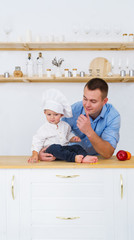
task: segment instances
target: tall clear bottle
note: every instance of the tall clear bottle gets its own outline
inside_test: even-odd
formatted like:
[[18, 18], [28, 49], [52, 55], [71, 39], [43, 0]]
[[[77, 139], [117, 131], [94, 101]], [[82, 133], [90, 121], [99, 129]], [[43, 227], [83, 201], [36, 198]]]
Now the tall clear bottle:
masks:
[[42, 54], [43, 53], [39, 52], [39, 56], [37, 58], [37, 73], [38, 77], [43, 77], [43, 71], [44, 57], [43, 59]]
[[31, 57], [31, 53], [28, 53], [28, 57], [26, 65], [27, 71], [27, 76], [29, 77], [33, 77], [34, 71], [34, 66], [33, 61]]

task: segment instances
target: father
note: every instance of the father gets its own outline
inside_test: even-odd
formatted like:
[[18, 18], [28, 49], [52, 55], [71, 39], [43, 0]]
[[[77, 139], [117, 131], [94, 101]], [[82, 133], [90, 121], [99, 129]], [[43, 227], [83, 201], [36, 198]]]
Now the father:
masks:
[[[95, 155], [99, 154], [105, 158], [110, 158], [113, 154], [119, 140], [120, 116], [118, 112], [112, 105], [107, 103], [108, 99], [107, 97], [108, 91], [108, 86], [106, 82], [102, 79], [98, 78], [93, 78], [87, 82], [84, 88], [83, 101], [78, 102], [72, 105], [72, 109], [73, 117], [71, 118], [63, 118], [63, 120], [69, 123], [74, 133], [81, 138], [81, 142], [79, 144], [86, 150], [89, 155]], [[44, 149], [41, 149], [39, 156], [40, 160], [51, 161], [55, 160], [55, 158], [52, 154], [44, 153]]]

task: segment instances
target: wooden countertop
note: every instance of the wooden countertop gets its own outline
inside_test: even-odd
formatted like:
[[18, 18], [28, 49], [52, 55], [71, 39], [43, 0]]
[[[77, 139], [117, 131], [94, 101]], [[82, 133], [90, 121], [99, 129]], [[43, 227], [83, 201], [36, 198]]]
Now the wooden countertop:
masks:
[[28, 163], [27, 160], [30, 157], [26, 156], [0, 156], [0, 169], [32, 169], [32, 168], [36, 169], [44, 168], [48, 169], [53, 168], [51, 169], [62, 168], [134, 168], [134, 156], [132, 156], [130, 160], [122, 161], [117, 160], [117, 159], [114, 155], [113, 157], [109, 159], [105, 159], [99, 158], [99, 159], [98, 163], [94, 164], [88, 164], [82, 163], [84, 164], [73, 163], [62, 161], [45, 162], [41, 161], [37, 163]]

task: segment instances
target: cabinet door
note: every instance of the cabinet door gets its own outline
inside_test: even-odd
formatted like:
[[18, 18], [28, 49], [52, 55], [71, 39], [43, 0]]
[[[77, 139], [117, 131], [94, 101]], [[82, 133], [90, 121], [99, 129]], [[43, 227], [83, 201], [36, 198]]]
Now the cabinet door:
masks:
[[20, 219], [19, 212], [19, 172], [20, 171], [16, 170], [1, 169], [0, 172], [0, 240], [18, 240], [19, 238], [19, 217]]
[[134, 169], [127, 169], [127, 178], [128, 194], [128, 202], [127, 206], [128, 208], [127, 207], [128, 213], [128, 240], [133, 240], [134, 238]]
[[6, 189], [5, 187], [6, 195], [6, 234], [6, 240], [18, 240], [19, 238], [19, 228], [20, 224], [19, 223], [20, 218], [19, 209], [20, 199], [19, 192], [20, 194], [19, 183], [19, 170], [15, 169], [7, 169], [6, 172]]
[[1, 169], [0, 172], [0, 239], [2, 240], [6, 240], [6, 190], [5, 192], [6, 184], [6, 173], [4, 169]]
[[52, 240], [56, 239], [61, 240], [71, 240], [76, 239], [89, 240], [96, 240], [100, 239], [105, 240], [114, 240], [114, 211], [113, 196], [114, 192], [113, 183], [113, 171], [106, 169], [43, 169], [30, 170], [26, 169], [21, 171], [21, 178], [20, 182], [21, 188], [21, 210], [20, 208], [21, 219], [20, 240]]
[[127, 200], [128, 190], [127, 182], [126, 169], [116, 169], [112, 170], [114, 171], [114, 214], [115, 232], [115, 240], [128, 240], [128, 228], [127, 211], [127, 204], [128, 204]]

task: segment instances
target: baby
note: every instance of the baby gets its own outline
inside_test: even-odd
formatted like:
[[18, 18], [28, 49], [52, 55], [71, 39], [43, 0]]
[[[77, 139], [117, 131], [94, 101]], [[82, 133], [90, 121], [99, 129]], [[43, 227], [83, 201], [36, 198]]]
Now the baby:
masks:
[[46, 147], [45, 153], [51, 153], [56, 159], [60, 160], [64, 160], [69, 162], [84, 163], [94, 163], [98, 161], [98, 158], [94, 156], [89, 156], [85, 150], [78, 144], [68, 145], [70, 141], [71, 142], [80, 142], [81, 140], [80, 138], [76, 136], [71, 132], [71, 128], [69, 124], [63, 121], [60, 121], [63, 116], [68, 117], [72, 117], [72, 112], [71, 107], [68, 103], [67, 100], [63, 94], [57, 90], [53, 89], [49, 89], [44, 95], [43, 101], [43, 105], [44, 113], [46, 117], [46, 123], [41, 127], [39, 129], [36, 134], [33, 138], [32, 145], [32, 155], [28, 160], [29, 163], [38, 162], [39, 158], [39, 151], [44, 147]]

